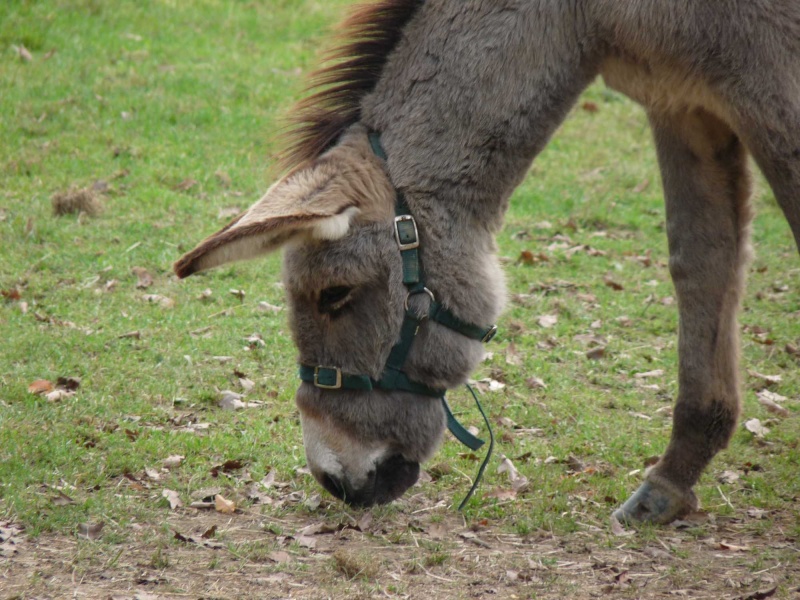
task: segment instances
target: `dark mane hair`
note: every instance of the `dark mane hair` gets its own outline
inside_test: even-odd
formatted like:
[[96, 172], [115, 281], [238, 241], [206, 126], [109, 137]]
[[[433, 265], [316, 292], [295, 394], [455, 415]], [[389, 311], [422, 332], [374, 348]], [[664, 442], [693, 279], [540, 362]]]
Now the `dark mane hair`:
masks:
[[337, 38], [341, 42], [324, 55], [322, 66], [311, 74], [307, 90], [314, 93], [296, 104], [288, 116], [288, 130], [284, 136], [284, 149], [279, 160], [280, 167], [288, 170], [316, 158], [332, 145], [341, 132], [360, 118], [360, 99], [375, 87], [388, 56], [400, 39], [402, 29], [421, 5], [423, 0], [379, 0], [354, 7], [341, 26]]

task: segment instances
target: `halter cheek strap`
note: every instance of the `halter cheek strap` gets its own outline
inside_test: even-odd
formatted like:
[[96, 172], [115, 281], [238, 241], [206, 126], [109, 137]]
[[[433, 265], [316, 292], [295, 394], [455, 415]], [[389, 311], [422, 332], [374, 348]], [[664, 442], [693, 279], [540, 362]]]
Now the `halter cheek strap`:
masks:
[[[420, 241], [417, 225], [402, 192], [397, 189], [395, 206], [394, 233], [402, 258], [403, 282], [409, 292], [405, 302], [405, 313], [398, 341], [391, 350], [380, 378], [376, 380], [367, 375], [344, 373], [338, 366], [300, 365], [299, 372], [301, 380], [324, 390], [350, 389], [367, 391], [377, 389], [389, 391], [398, 390], [427, 396], [440, 398], [447, 418], [447, 427], [456, 439], [473, 451], [477, 450], [486, 443], [465, 429], [455, 417], [445, 399], [446, 389], [438, 389], [410, 379], [403, 369], [414, 340], [424, 320], [431, 320], [464, 336], [484, 343], [490, 341], [497, 333], [496, 325], [482, 326], [463, 321], [438, 301], [432, 291], [425, 286], [425, 278], [419, 253]], [[463, 508], [476, 489], [492, 453], [494, 440], [490, 424], [472, 388], [467, 386], [472, 395], [485, 422], [490, 438], [489, 449], [471, 489], [460, 505], [459, 510]], [[425, 293], [430, 297], [428, 313], [420, 317], [409, 308], [409, 299], [414, 295]], [[384, 160], [388, 159], [377, 132], [370, 132], [369, 138], [374, 154]]]

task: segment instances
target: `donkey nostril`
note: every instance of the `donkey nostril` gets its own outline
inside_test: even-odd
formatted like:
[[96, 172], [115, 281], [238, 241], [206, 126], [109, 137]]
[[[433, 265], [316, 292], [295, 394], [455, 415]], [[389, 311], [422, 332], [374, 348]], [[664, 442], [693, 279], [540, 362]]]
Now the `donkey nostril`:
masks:
[[343, 500], [345, 497], [345, 489], [341, 482], [335, 477], [327, 473], [323, 473], [321, 483], [325, 489], [338, 498]]

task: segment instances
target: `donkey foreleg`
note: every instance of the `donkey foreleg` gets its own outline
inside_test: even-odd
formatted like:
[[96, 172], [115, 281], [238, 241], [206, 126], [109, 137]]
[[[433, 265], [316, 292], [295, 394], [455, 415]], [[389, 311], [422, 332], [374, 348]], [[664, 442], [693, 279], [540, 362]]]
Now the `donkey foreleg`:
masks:
[[737, 316], [749, 253], [750, 187], [744, 146], [726, 125], [704, 110], [692, 110], [676, 115], [651, 115], [665, 195], [671, 274], [677, 295], [679, 311], [679, 391], [674, 411], [671, 441], [660, 460], [649, 472], [643, 485], [613, 516], [621, 520], [667, 523], [697, 508], [698, 501], [692, 489], [712, 457], [727, 445], [736, 425], [740, 403], [738, 364], [738, 337]]

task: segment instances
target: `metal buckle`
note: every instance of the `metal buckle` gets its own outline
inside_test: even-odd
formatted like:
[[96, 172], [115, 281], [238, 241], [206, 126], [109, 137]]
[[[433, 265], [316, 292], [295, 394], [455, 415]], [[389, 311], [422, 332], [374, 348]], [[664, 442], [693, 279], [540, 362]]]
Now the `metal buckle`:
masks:
[[[422, 293], [426, 293], [430, 298], [432, 304], [436, 301], [433, 292], [426, 287], [424, 287], [420, 290], [410, 291], [407, 295], [404, 304], [405, 311], [408, 312], [409, 308], [409, 300], [411, 296]], [[426, 316], [423, 318], [427, 318], [427, 314]]]
[[[321, 389], [328, 389], [333, 390], [342, 388], [342, 373], [340, 368], [334, 367], [316, 366], [314, 370], [314, 380], [313, 382], [315, 386]], [[332, 371], [334, 371], [336, 375], [335, 384], [324, 384], [319, 382], [319, 373], [321, 369]]]
[[[394, 218], [395, 237], [401, 251], [418, 248], [420, 244], [417, 226], [415, 221], [412, 215], [399, 215]], [[401, 235], [401, 229], [403, 230]]]
[[481, 340], [482, 343], [487, 343], [493, 339], [497, 333], [498, 329], [497, 325], [492, 325], [484, 336]]

